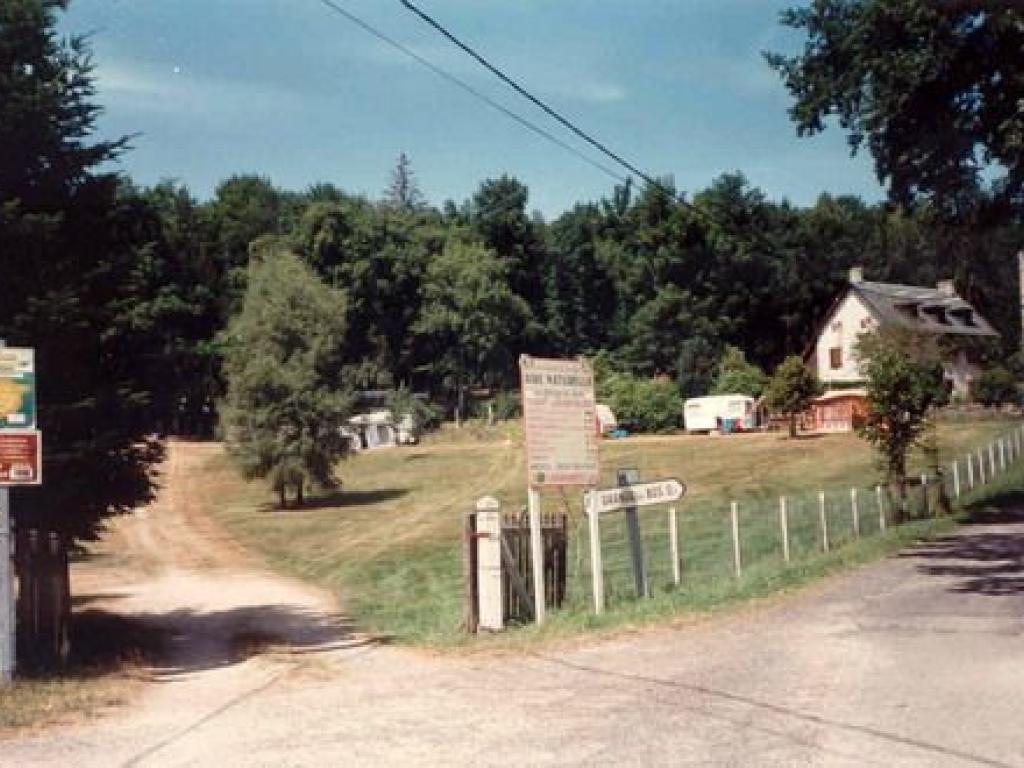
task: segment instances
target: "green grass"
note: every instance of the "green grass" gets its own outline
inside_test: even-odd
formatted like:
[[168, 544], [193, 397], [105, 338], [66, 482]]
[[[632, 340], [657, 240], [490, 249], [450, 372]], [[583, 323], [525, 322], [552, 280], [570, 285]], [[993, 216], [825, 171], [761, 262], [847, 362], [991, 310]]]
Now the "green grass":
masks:
[[[778, 435], [644, 437], [602, 443], [605, 483], [612, 485], [616, 467], [636, 466], [645, 478], [676, 476], [688, 483], [688, 494], [678, 506], [684, 578], [681, 588], [672, 586], [665, 509], [649, 507], [641, 512], [652, 599], [636, 601], [622, 516], [610, 514], [601, 520], [609, 612], [599, 618], [591, 614], [588, 540], [579, 492], [544, 493], [545, 512], [566, 512], [570, 522], [568, 604], [542, 628], [524, 627], [499, 639], [468, 640], [459, 631], [462, 601], [460, 538], [462, 516], [481, 495], [494, 495], [510, 510], [525, 503], [525, 468], [518, 424], [489, 428], [476, 425], [457, 433], [447, 430], [418, 447], [360, 454], [341, 466], [345, 490], [304, 510], [277, 511], [262, 484], [223, 483], [232, 472], [223, 458], [207, 468], [229, 492], [225, 503], [214, 504], [218, 518], [239, 540], [264, 555], [270, 565], [338, 592], [347, 611], [364, 627], [410, 643], [442, 646], [463, 643], [506, 644], [573, 633], [587, 627], [607, 627], [658, 620], [682, 612], [703, 610], [796, 585], [852, 563], [865, 562], [951, 525], [948, 520], [919, 520], [880, 535], [873, 483], [877, 474], [871, 450], [853, 434], [790, 440]], [[939, 425], [942, 462], [1009, 430], [1007, 420], [985, 418]], [[733, 575], [729, 501], [739, 502], [744, 569], [741, 580]], [[788, 496], [792, 565], [782, 562], [778, 523], [778, 495]], [[818, 490], [825, 490], [832, 552], [822, 554], [818, 521]], [[852, 486], [858, 486], [861, 538], [854, 540], [848, 495]], [[916, 456], [910, 470], [924, 468]]]

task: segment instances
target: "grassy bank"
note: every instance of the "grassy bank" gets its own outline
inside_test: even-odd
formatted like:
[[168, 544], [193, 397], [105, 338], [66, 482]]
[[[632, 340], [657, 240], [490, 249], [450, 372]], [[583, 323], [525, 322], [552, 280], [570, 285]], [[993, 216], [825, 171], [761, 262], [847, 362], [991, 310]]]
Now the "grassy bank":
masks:
[[[664, 510], [642, 513], [653, 599], [634, 601], [621, 522], [604, 526], [609, 612], [598, 620], [588, 612], [589, 561], [579, 493], [546, 493], [546, 511], [563, 511], [570, 517], [569, 597], [566, 609], [553, 618], [541, 633], [558, 635], [601, 624], [607, 626], [644, 622], [688, 610], [700, 610], [793, 586], [852, 563], [864, 562], [950, 525], [948, 521], [923, 520], [876, 536], [878, 514], [873, 513], [874, 458], [867, 446], [854, 435], [832, 435], [794, 440], [771, 435], [641, 437], [602, 444], [602, 465], [609, 485], [617, 467], [636, 466], [645, 478], [676, 476], [688, 483], [687, 497], [679, 507], [685, 579], [679, 589], [671, 586]], [[440, 433], [418, 447], [360, 454], [341, 466], [345, 489], [302, 510], [275, 511], [263, 485], [239, 483], [229, 502], [218, 506], [217, 516], [236, 537], [265, 556], [272, 566], [340, 592], [347, 609], [362, 625], [405, 642], [447, 645], [466, 641], [458, 632], [462, 595], [459, 550], [461, 516], [480, 495], [495, 495], [510, 510], [525, 502], [523, 449], [517, 425]], [[1007, 431], [1006, 421], [982, 419], [939, 426], [944, 461]], [[739, 500], [745, 565], [742, 579], [733, 577], [728, 504]], [[794, 563], [787, 567], [781, 560], [777, 528], [778, 495], [789, 496]], [[827, 513], [834, 552], [818, 554], [818, 490], [827, 490]], [[863, 506], [860, 539], [855, 542], [846, 499], [853, 486], [859, 487]], [[231, 473], [225, 459], [207, 469], [208, 473]], [[514, 635], [528, 640], [539, 632], [526, 627]], [[918, 456], [911, 469], [923, 467]]]

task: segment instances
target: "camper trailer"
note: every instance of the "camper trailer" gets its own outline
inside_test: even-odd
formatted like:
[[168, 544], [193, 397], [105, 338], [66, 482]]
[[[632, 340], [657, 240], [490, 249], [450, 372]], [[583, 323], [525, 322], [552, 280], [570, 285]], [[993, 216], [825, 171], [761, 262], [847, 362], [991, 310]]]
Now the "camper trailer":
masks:
[[692, 398], [685, 401], [683, 407], [684, 427], [689, 432], [707, 432], [719, 430], [729, 432], [751, 430], [757, 428], [757, 412], [755, 398], [740, 394]]

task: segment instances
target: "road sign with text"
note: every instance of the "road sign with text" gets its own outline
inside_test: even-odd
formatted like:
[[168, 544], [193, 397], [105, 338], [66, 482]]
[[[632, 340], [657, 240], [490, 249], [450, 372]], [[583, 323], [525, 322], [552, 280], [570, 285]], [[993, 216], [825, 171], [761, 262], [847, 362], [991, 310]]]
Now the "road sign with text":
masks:
[[643, 506], [670, 503], [682, 499], [687, 487], [678, 479], [665, 479], [615, 488], [596, 490], [593, 495], [592, 508], [595, 512], [600, 513]]

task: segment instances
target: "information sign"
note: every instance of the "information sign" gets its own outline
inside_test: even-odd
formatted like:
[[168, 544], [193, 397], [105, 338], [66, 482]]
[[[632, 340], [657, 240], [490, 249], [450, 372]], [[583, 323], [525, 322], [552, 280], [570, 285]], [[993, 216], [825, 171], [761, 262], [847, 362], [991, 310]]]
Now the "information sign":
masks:
[[686, 489], [685, 485], [676, 478], [655, 481], [615, 488], [596, 490], [592, 503], [594, 511], [600, 513], [622, 509], [674, 502], [682, 498]]
[[36, 396], [34, 354], [33, 349], [0, 347], [0, 430], [13, 429], [21, 430], [32, 429], [36, 426]]
[[529, 484], [533, 487], [548, 486], [594, 486], [599, 481], [599, 463], [593, 369], [585, 359], [559, 360], [535, 358], [524, 355], [520, 359], [520, 363]]
[[41, 458], [42, 454], [41, 433], [35, 430], [0, 430], [0, 486], [37, 485], [41, 483]]

